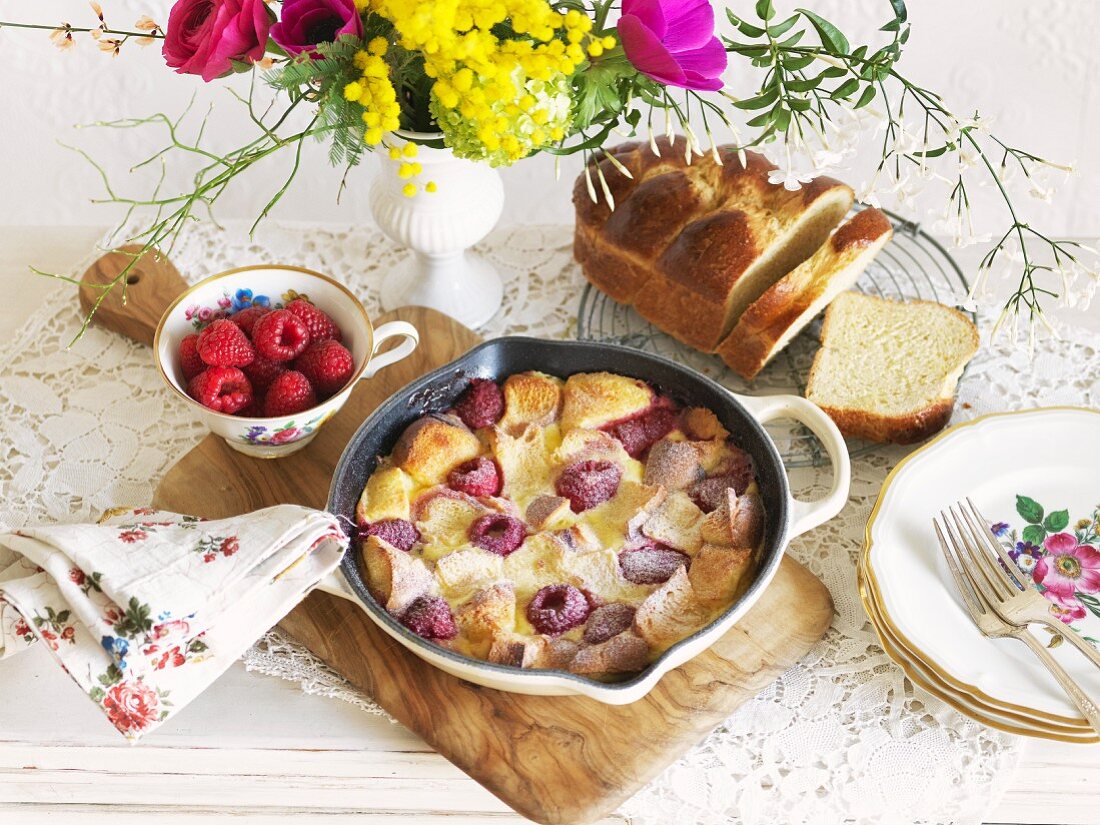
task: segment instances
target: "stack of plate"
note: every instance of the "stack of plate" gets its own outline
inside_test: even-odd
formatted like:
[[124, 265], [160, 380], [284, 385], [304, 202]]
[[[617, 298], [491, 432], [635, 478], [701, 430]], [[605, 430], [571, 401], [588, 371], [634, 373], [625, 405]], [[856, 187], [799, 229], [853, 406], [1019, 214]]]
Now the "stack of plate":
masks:
[[[1053, 614], [1067, 622], [1067, 632], [1079, 632], [1100, 646], [1100, 541], [1100, 409], [1049, 408], [986, 416], [952, 428], [906, 458], [888, 475], [868, 522], [858, 575], [861, 599], [885, 649], [915, 683], [975, 720], [1017, 734], [1088, 744], [1100, 740], [1054, 680], [1022, 643], [1012, 639], [989, 640], [980, 634], [963, 605], [933, 532], [932, 517], [968, 495], [1021, 566], [1046, 586]], [[1100, 701], [1100, 672], [1077, 651], [1052, 634], [1034, 625], [1031, 632], [1054, 643], [1053, 654], [1095, 700]]]

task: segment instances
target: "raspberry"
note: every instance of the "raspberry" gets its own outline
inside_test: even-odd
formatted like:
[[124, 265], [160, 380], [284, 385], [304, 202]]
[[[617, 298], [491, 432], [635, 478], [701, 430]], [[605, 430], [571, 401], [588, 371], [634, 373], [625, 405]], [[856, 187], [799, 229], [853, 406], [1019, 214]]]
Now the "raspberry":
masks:
[[454, 638], [458, 633], [456, 625], [448, 603], [443, 598], [424, 595], [414, 600], [400, 618], [400, 622], [420, 637], [431, 640], [446, 640]]
[[649, 543], [625, 549], [619, 553], [618, 558], [620, 568], [624, 577], [629, 581], [636, 584], [656, 584], [666, 582], [679, 567], [688, 564], [690, 560], [688, 556], [668, 546], [655, 542]]
[[595, 609], [588, 618], [584, 633], [584, 640], [591, 644], [599, 644], [615, 636], [631, 627], [635, 613], [635, 608], [629, 605], [620, 603], [610, 603]]
[[502, 391], [496, 383], [488, 379], [474, 378], [459, 397], [455, 405], [455, 410], [464, 423], [472, 429], [490, 426], [500, 420], [504, 412], [504, 400]]
[[498, 513], [492, 513], [480, 517], [471, 524], [468, 530], [468, 536], [471, 543], [489, 552], [506, 557], [519, 548], [526, 538], [526, 528], [523, 522], [516, 518]]
[[726, 490], [732, 488], [738, 495], [742, 494], [751, 482], [753, 477], [751, 461], [745, 467], [735, 474], [716, 476], [704, 479], [692, 485], [688, 490], [688, 495], [704, 513], [709, 513], [717, 509], [726, 498]]
[[210, 367], [192, 379], [188, 385], [188, 394], [204, 406], [212, 410], [229, 414], [233, 414], [247, 407], [253, 400], [252, 388], [247, 378], [241, 370], [234, 367]]
[[418, 529], [410, 522], [404, 519], [389, 519], [361, 525], [359, 533], [360, 540], [374, 535], [397, 549], [407, 552], [422, 538]]
[[339, 328], [330, 317], [311, 303], [302, 299], [296, 299], [288, 304], [286, 309], [300, 319], [308, 329], [311, 341], [316, 342], [326, 340], [334, 340], [338, 342], [342, 341], [342, 334]]
[[189, 381], [197, 375], [206, 369], [206, 365], [202, 360], [197, 351], [198, 334], [190, 334], [181, 339], [179, 351], [181, 369], [186, 380]]
[[275, 378], [268, 389], [265, 402], [265, 416], [270, 417], [291, 415], [309, 409], [318, 403], [313, 387], [302, 373], [295, 371], [287, 371]]
[[589, 460], [575, 463], [565, 468], [556, 481], [555, 488], [558, 495], [569, 499], [572, 511], [579, 513], [587, 510], [612, 498], [617, 491], [623, 472], [621, 467], [609, 461], [593, 461]]
[[490, 458], [483, 456], [462, 464], [451, 472], [448, 478], [448, 483], [451, 488], [475, 497], [482, 496], [494, 496], [501, 490], [501, 479], [496, 463]]
[[227, 319], [217, 319], [200, 332], [196, 346], [202, 361], [211, 366], [232, 367], [245, 366], [254, 360], [255, 350], [240, 328]]
[[292, 360], [302, 353], [310, 342], [308, 327], [297, 316], [285, 309], [270, 312], [260, 317], [255, 323], [252, 330], [253, 345], [260, 354], [274, 361], [281, 362]]
[[329, 339], [311, 343], [295, 361], [293, 367], [307, 377], [321, 396], [329, 396], [343, 388], [351, 378], [355, 367], [354, 360], [350, 352], [338, 341]]
[[585, 622], [589, 614], [589, 604], [583, 593], [572, 585], [560, 584], [546, 586], [540, 589], [527, 605], [526, 614], [529, 621], [539, 633], [550, 635], [559, 635]]
[[671, 402], [660, 398], [654, 405], [644, 412], [633, 418], [610, 425], [603, 429], [620, 441], [627, 452], [632, 458], [638, 458], [653, 444], [674, 429], [678, 422], [678, 412], [671, 407]]
[[242, 417], [256, 418], [264, 417], [265, 400], [265, 396], [257, 392], [254, 387], [254, 392], [252, 401], [247, 405], [235, 414]]
[[229, 320], [236, 324], [251, 339], [255, 322], [261, 317], [271, 311], [269, 308], [253, 305], [232, 315]]
[[252, 363], [242, 369], [249, 379], [255, 392], [266, 391], [276, 377], [287, 371], [283, 364], [271, 360], [257, 353], [256, 357]]

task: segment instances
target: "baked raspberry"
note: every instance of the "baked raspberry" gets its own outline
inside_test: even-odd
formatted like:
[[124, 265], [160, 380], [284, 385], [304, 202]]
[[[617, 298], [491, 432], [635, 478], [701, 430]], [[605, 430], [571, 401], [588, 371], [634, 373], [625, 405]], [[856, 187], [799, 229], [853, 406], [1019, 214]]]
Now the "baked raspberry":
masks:
[[256, 322], [259, 318], [271, 311], [270, 308], [252, 305], [228, 318], [235, 324], [250, 338], [252, 337], [253, 329]]
[[238, 326], [226, 319], [219, 319], [212, 322], [199, 333], [196, 349], [203, 362], [210, 366], [239, 367], [249, 364], [255, 359], [255, 349]]
[[455, 411], [465, 424], [472, 429], [490, 426], [500, 420], [504, 412], [504, 400], [502, 391], [496, 383], [488, 379], [474, 378], [459, 397], [455, 405]]
[[281, 362], [292, 360], [302, 353], [310, 342], [309, 331], [304, 322], [287, 309], [271, 311], [257, 319], [252, 329], [252, 340], [258, 353], [274, 361]]
[[361, 525], [359, 533], [360, 540], [371, 536], [375, 536], [402, 551], [408, 552], [421, 540], [421, 534], [414, 524], [404, 519], [389, 519]]
[[723, 457], [712, 473], [716, 476], [728, 476], [732, 481], [731, 486], [733, 486], [738, 495], [742, 494], [754, 478], [754, 468], [752, 457], [744, 450], [732, 444], [727, 442], [727, 455]]
[[349, 350], [335, 340], [327, 339], [312, 342], [293, 363], [293, 368], [303, 373], [310, 381], [321, 396], [331, 395], [343, 388], [352, 377], [355, 367], [354, 360]]
[[188, 394], [204, 406], [212, 410], [229, 414], [233, 414], [247, 407], [253, 400], [252, 388], [246, 376], [240, 369], [233, 367], [210, 367], [189, 381]]
[[519, 548], [526, 538], [526, 528], [523, 522], [516, 518], [498, 513], [492, 513], [480, 517], [471, 524], [468, 530], [468, 537], [472, 544], [492, 553], [506, 557]]
[[302, 299], [296, 299], [288, 304], [286, 309], [298, 317], [306, 325], [312, 342], [327, 340], [334, 340], [338, 342], [342, 341], [342, 334], [339, 328], [329, 316], [311, 303]]
[[242, 368], [252, 385], [255, 392], [265, 392], [277, 376], [287, 371], [286, 365], [273, 361], [257, 353], [252, 363]]
[[181, 341], [179, 351], [181, 369], [187, 382], [206, 369], [207, 365], [202, 360], [197, 351], [198, 334], [191, 334], [184, 337]]
[[265, 416], [272, 417], [290, 415], [309, 409], [317, 404], [317, 397], [311, 384], [302, 373], [295, 371], [285, 371], [273, 380], [267, 391], [265, 403]]
[[605, 431], [620, 441], [628, 454], [633, 458], [639, 458], [647, 449], [674, 429], [678, 422], [679, 414], [672, 406], [670, 401], [659, 399], [652, 407], [635, 417], [605, 427]]
[[587, 619], [583, 639], [590, 644], [599, 644], [630, 628], [633, 622], [635, 612], [635, 608], [629, 605], [620, 603], [609, 603], [594, 610]]
[[529, 621], [539, 633], [550, 635], [559, 635], [584, 623], [589, 614], [589, 604], [583, 593], [575, 587], [565, 584], [544, 586], [533, 596], [526, 609], [526, 615]]
[[709, 513], [717, 509], [726, 498], [726, 490], [732, 488], [739, 495], [743, 493], [753, 478], [751, 461], [747, 466], [747, 470], [735, 474], [716, 476], [699, 481], [688, 488], [688, 495], [704, 513]]
[[572, 511], [579, 513], [596, 506], [612, 498], [617, 491], [623, 472], [620, 466], [608, 461], [596, 461], [590, 460], [571, 464], [564, 469], [556, 481], [555, 488], [558, 495], [569, 499]]
[[652, 541], [622, 550], [618, 556], [619, 565], [625, 579], [636, 584], [656, 584], [666, 582], [679, 567], [688, 564], [690, 560], [688, 556], [664, 544]]
[[496, 463], [490, 457], [482, 456], [475, 459], [468, 461], [451, 471], [448, 478], [448, 485], [453, 489], [475, 497], [484, 496], [494, 496], [501, 490], [501, 479]]
[[447, 640], [453, 638], [459, 633], [448, 603], [443, 598], [424, 595], [419, 597], [412, 602], [401, 617], [400, 622], [419, 636], [431, 640]]

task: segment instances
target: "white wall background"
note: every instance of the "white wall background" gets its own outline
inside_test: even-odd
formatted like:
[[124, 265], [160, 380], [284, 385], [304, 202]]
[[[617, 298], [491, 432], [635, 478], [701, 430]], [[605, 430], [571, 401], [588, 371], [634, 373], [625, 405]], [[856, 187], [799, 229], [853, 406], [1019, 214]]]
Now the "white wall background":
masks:
[[[79, 146], [104, 163], [120, 191], [147, 195], [150, 180], [128, 181], [127, 168], [162, 145], [163, 135], [152, 130], [73, 129], [75, 124], [162, 112], [177, 115], [194, 94], [194, 113], [215, 106], [207, 132], [212, 146], [230, 147], [252, 131], [222, 82], [204, 85], [198, 77], [176, 75], [164, 67], [157, 46], [141, 49], [131, 43], [117, 59], [100, 52], [86, 36], [69, 52], [57, 52], [43, 31], [0, 30], [5, 70], [0, 89], [0, 224], [107, 224], [119, 214], [88, 200], [102, 192], [96, 173], [59, 142]], [[1100, 233], [1100, 161], [1093, 149], [1100, 122], [1096, 77], [1100, 75], [1100, 51], [1095, 46], [1100, 4], [1065, 0], [913, 0], [909, 3], [913, 32], [901, 69], [941, 93], [958, 112], [980, 109], [1004, 138], [1047, 157], [1078, 163], [1078, 174], [1060, 184], [1052, 206], [1030, 201], [1028, 208], [1053, 234], [1092, 235]], [[338, 222], [370, 221], [366, 192], [375, 165], [371, 160], [354, 172], [339, 205], [335, 200], [340, 173], [328, 167], [323, 146], [311, 145], [295, 186], [275, 214], [279, 217]], [[504, 222], [567, 222], [573, 217], [568, 194], [578, 163], [565, 162], [560, 182], [554, 180], [552, 158], [538, 157], [504, 171], [508, 197]], [[237, 183], [221, 201], [217, 215], [223, 219], [253, 217], [279, 185], [290, 158], [284, 156]], [[888, 14], [888, 0], [804, 0], [805, 4], [838, 23], [854, 41], [869, 39]], [[94, 19], [84, 0], [0, 0], [0, 19], [88, 24]], [[108, 22], [122, 29], [146, 12], [164, 24], [170, 4], [164, 0], [103, 0]], [[919, 220], [942, 210], [943, 191], [934, 187], [901, 209]], [[875, 159], [876, 146], [866, 140], [846, 179], [858, 185]], [[995, 200], [979, 217], [979, 228], [994, 229], [1004, 218]], [[752, 69], [736, 63], [731, 68], [731, 83]], [[752, 0], [738, 0], [727, 5], [749, 13]], [[246, 76], [231, 81], [239, 91], [247, 87]], [[176, 173], [167, 184], [180, 184], [184, 175]]]

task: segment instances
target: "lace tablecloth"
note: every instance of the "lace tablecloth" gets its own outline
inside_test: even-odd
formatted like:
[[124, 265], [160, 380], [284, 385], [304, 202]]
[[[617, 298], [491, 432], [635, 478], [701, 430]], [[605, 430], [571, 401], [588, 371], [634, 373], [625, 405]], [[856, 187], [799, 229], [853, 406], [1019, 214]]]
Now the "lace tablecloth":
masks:
[[[841, 823], [979, 822], [1013, 772], [1020, 740], [972, 722], [913, 686], [882, 651], [859, 603], [854, 574], [864, 525], [887, 470], [905, 453], [901, 448], [884, 448], [854, 460], [851, 502], [835, 520], [792, 543], [789, 552], [826, 582], [838, 612], [826, 637], [801, 661], [624, 806], [621, 812], [636, 823]], [[206, 433], [180, 400], [163, 388], [146, 348], [94, 327], [72, 350], [65, 349], [81, 321], [73, 288], [61, 285], [0, 353], [0, 414], [4, 420], [0, 454], [0, 527], [16, 528], [28, 522], [89, 520], [109, 507], [147, 504], [165, 470]], [[264, 262], [295, 263], [343, 278], [375, 315], [380, 275], [404, 254], [372, 229], [266, 224], [251, 241], [235, 225], [224, 229], [207, 224], [188, 229], [172, 257], [190, 281], [233, 266]], [[559, 226], [498, 230], [480, 248], [506, 278], [505, 310], [481, 332], [486, 337], [509, 333], [561, 338], [573, 337], [582, 279], [571, 258], [571, 229]], [[1100, 336], [1066, 329], [1060, 342], [1042, 342], [1034, 362], [1006, 344], [983, 348], [962, 384], [957, 420], [997, 409], [1093, 403], [1093, 387], [1100, 386]], [[353, 702], [367, 712], [384, 713], [303, 649], [273, 631], [244, 657], [249, 669], [298, 681], [304, 690]], [[827, 485], [826, 471], [809, 469], [792, 472], [792, 488], [804, 497]]]

